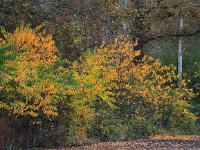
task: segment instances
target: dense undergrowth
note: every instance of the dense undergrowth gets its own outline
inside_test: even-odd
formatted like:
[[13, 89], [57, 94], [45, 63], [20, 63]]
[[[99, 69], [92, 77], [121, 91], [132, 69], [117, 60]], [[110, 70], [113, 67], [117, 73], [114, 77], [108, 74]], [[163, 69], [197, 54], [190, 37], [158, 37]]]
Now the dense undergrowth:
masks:
[[157, 60], [150, 56], [145, 56], [139, 60], [136, 57], [140, 55], [140, 51], [135, 51], [131, 43], [127, 40], [118, 39], [115, 43], [108, 45], [103, 45], [99, 48], [85, 52], [78, 61], [70, 62], [62, 58], [59, 54], [51, 35], [47, 34], [45, 31], [41, 31], [40, 27], [33, 29], [27, 26], [20, 26], [12, 34], [2, 30], [5, 38], [0, 41], [0, 93], [1, 123], [8, 121], [13, 132], [10, 132], [4, 135], [8, 140], [4, 143], [4, 147], [12, 147], [17, 148], [22, 147], [42, 147], [61, 146], [73, 144], [80, 144], [89, 142], [132, 139], [163, 133], [184, 134], [195, 133], [194, 129], [196, 117], [190, 110], [191, 106], [191, 99], [194, 95], [191, 89], [188, 88], [184, 79], [179, 88], [177, 82], [176, 68], [172, 65], [167, 66], [162, 64]]

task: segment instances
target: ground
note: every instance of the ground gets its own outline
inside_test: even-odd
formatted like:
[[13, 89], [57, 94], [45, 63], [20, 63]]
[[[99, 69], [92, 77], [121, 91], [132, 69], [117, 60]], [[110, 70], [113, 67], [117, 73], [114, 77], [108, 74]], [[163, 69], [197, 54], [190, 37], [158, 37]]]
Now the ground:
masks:
[[[67, 148], [63, 148], [63, 149], [64, 150], [200, 150], [200, 136], [154, 136], [156, 137], [151, 137], [147, 139], [142, 139], [130, 141], [116, 142], [105, 142], [89, 145], [74, 147]], [[54, 150], [56, 149], [52, 149], [50, 150]], [[60, 149], [58, 150], [62, 150], [62, 149]]]

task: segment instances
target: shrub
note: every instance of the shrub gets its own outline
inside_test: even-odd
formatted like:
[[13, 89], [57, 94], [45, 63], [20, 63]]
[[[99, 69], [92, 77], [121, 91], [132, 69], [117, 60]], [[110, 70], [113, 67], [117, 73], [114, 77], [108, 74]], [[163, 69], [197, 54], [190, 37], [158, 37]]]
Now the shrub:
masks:
[[196, 117], [189, 110], [190, 106], [188, 102], [193, 95], [191, 89], [188, 89], [184, 80], [183, 81], [180, 88], [177, 87], [177, 78], [174, 66], [162, 66], [159, 61], [149, 56], [145, 56], [140, 60], [137, 59], [141, 52], [133, 50], [131, 43], [126, 41], [117, 41], [116, 43], [98, 48], [93, 51], [88, 51], [81, 56], [79, 60], [72, 63], [59, 57], [57, 49], [51, 35], [41, 31], [39, 27], [32, 29], [28, 26], [21, 25], [14, 33], [8, 33], [3, 31], [5, 38], [0, 44], [0, 49], [1, 53], [0, 58], [0, 100], [1, 116], [8, 117], [17, 124], [16, 130], [23, 131], [24, 143], [25, 147], [38, 146], [50, 146], [70, 144], [81, 144], [91, 141], [122, 140], [148, 136], [155, 133], [160, 129], [164, 129], [175, 132], [189, 132], [195, 121]]
[[[130, 43], [123, 41], [118, 43], [97, 49], [91, 54], [85, 56], [82, 68], [88, 75], [90, 70], [95, 68], [89, 64], [93, 64], [99, 68], [92, 73], [94, 75], [98, 73], [102, 70], [102, 74], [98, 74], [103, 80], [107, 81], [108, 86], [108, 90], [114, 94], [115, 101], [114, 104], [113, 117], [116, 119], [121, 120], [121, 124], [125, 127], [130, 127], [128, 131], [132, 130], [134, 135], [141, 135], [139, 136], [149, 135], [155, 133], [156, 127], [165, 128], [169, 130], [190, 130], [185, 126], [192, 126], [196, 118], [188, 109], [190, 106], [187, 101], [193, 96], [192, 90], [187, 88], [185, 80], [183, 80], [181, 88], [178, 88], [176, 83], [177, 79], [177, 75], [175, 73], [176, 68], [172, 65], [168, 66], [162, 66], [160, 62], [149, 56], [144, 56], [142, 60], [136, 62], [135, 57], [141, 54], [138, 51], [134, 52]], [[108, 132], [106, 127], [101, 127], [101, 134]], [[107, 122], [107, 119], [101, 121], [103, 124], [98, 126], [106, 125], [102, 122]], [[110, 113], [110, 109], [109, 111], [106, 113]]]

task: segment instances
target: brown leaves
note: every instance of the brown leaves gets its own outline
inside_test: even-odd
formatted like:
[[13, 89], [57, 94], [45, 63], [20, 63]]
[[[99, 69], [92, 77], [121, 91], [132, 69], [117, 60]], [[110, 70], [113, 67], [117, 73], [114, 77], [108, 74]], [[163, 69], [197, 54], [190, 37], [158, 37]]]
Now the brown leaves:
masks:
[[200, 145], [200, 137], [198, 136], [186, 136], [182, 135], [184, 136], [160, 136], [160, 138], [153, 137], [149, 139], [142, 139], [130, 141], [116, 142], [108, 142], [100, 143], [89, 145], [77, 147], [70, 148], [66, 148], [66, 150], [109, 150], [136, 150], [157, 149], [168, 149], [172, 150], [181, 149], [189, 149], [194, 150], [199, 149]]

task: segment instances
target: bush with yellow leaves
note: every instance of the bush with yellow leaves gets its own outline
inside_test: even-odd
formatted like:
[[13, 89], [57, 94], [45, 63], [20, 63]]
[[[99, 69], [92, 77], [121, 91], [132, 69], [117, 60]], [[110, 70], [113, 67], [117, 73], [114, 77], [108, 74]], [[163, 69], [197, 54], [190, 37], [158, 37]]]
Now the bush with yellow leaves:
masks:
[[[2, 41], [0, 46], [4, 54], [0, 56], [3, 60], [0, 65], [1, 72], [0, 77], [0, 106], [2, 111], [2, 115], [10, 116], [14, 119], [17, 118], [18, 122], [27, 128], [28, 137], [25, 138], [31, 141], [25, 143], [36, 145], [46, 145], [52, 141], [56, 144], [60, 144], [60, 142], [66, 143], [68, 131], [71, 137], [80, 137], [80, 131], [82, 135], [86, 135], [90, 122], [94, 115], [93, 103], [100, 98], [110, 107], [113, 100], [111, 92], [107, 91], [106, 82], [99, 76], [102, 72], [98, 66], [92, 65], [87, 68], [86, 66], [78, 65], [76, 62], [70, 67], [68, 60], [63, 60], [57, 55], [58, 51], [52, 38], [51, 35], [45, 33], [45, 31], [41, 32], [39, 27], [32, 29], [28, 26], [22, 25], [15, 30], [14, 33], [8, 33], [3, 31], [5, 39]], [[81, 69], [81, 66], [85, 67], [85, 71]], [[94, 72], [99, 72], [95, 74]]]
[[[81, 79], [83, 80], [89, 80], [85, 82], [98, 82], [99, 80], [94, 80], [93, 77], [99, 76], [106, 84], [102, 86], [113, 94], [115, 100], [113, 110], [109, 110], [101, 115], [102, 125], [99, 125], [100, 130], [98, 131], [105, 134], [109, 134], [112, 129], [108, 127], [113, 123], [104, 123], [107, 122], [112, 122], [110, 118], [114, 118], [116, 123], [116, 120], [121, 123], [124, 128], [123, 134], [126, 134], [122, 138], [141, 136], [152, 134], [158, 131], [158, 129], [164, 129], [178, 132], [183, 131], [188, 132], [194, 124], [196, 118], [189, 110], [189, 101], [193, 95], [192, 90], [187, 88], [186, 83], [183, 79], [181, 88], [177, 88], [177, 80], [176, 69], [173, 65], [167, 66], [162, 66], [160, 62], [149, 56], [144, 56], [143, 59], [136, 63], [135, 59], [140, 53], [134, 51], [130, 42], [123, 41], [119, 41], [111, 45], [102, 47], [95, 50], [91, 55], [91, 52], [85, 56], [84, 61], [78, 65], [81, 69], [81, 73], [87, 75]], [[102, 117], [106, 118], [109, 114], [108, 120], [102, 120]], [[95, 90], [91, 91], [95, 93]], [[116, 136], [120, 136], [115, 133]]]
[[[71, 110], [69, 105], [70, 101], [70, 96], [67, 92], [67, 89], [70, 88], [71, 80], [72, 76], [66, 67], [67, 61], [59, 59], [58, 54], [57, 56], [58, 51], [53, 40], [51, 35], [45, 33], [45, 31], [41, 32], [39, 27], [35, 29], [32, 29], [28, 26], [22, 25], [15, 30], [14, 33], [8, 33], [3, 30], [5, 40], [1, 41], [0, 46], [2, 51], [0, 69], [0, 99], [1, 115], [9, 117], [16, 121], [16, 125], [24, 129], [24, 133], [28, 142], [25, 143], [36, 145], [38, 144], [45, 145], [55, 139], [58, 141], [53, 135], [58, 137], [57, 129], [59, 126], [59, 121], [65, 119], [64, 125], [68, 124], [70, 118], [68, 114]], [[51, 133], [52, 129], [56, 133]], [[44, 133], [48, 131], [49, 133]]]
[[183, 81], [180, 88], [177, 87], [177, 78], [175, 66], [162, 66], [160, 62], [149, 56], [144, 56], [141, 61], [137, 59], [141, 52], [134, 50], [131, 42], [119, 40], [112, 44], [98, 48], [93, 51], [88, 51], [81, 56], [79, 60], [70, 64], [67, 60], [63, 60], [58, 55], [58, 51], [51, 36], [43, 31], [39, 27], [32, 29], [28, 26], [22, 25], [12, 33], [8, 33], [3, 30], [5, 39], [0, 42], [0, 101], [1, 115], [9, 117], [16, 121], [25, 131], [26, 143], [36, 146], [57, 145], [67, 144], [67, 141], [78, 143], [86, 142], [90, 138], [100, 140], [115, 140], [146, 136], [154, 133], [161, 129], [178, 132], [183, 131], [188, 132], [193, 125], [196, 118], [189, 110], [189, 101], [193, 95], [191, 89], [188, 89], [184, 80]]
[[[58, 51], [52, 38], [50, 35], [43, 35], [37, 31], [25, 26], [21, 26], [17, 28], [13, 34], [4, 32], [4, 37], [7, 39], [0, 43], [3, 47], [10, 46], [10, 50], [5, 51], [5, 55], [10, 56], [14, 58], [6, 59], [3, 65], [4, 69], [1, 74], [2, 82], [1, 90], [6, 96], [1, 99], [1, 105], [8, 110], [11, 115], [26, 116], [30, 116], [35, 117], [39, 115], [38, 113], [41, 112], [49, 116], [57, 116], [56, 108], [53, 104], [55, 100], [54, 101], [54, 97], [61, 91], [57, 90], [62, 88], [55, 81], [58, 76], [49, 71], [51, 67], [56, 65], [57, 58], [56, 54]], [[58, 72], [58, 74], [62, 72]]]

